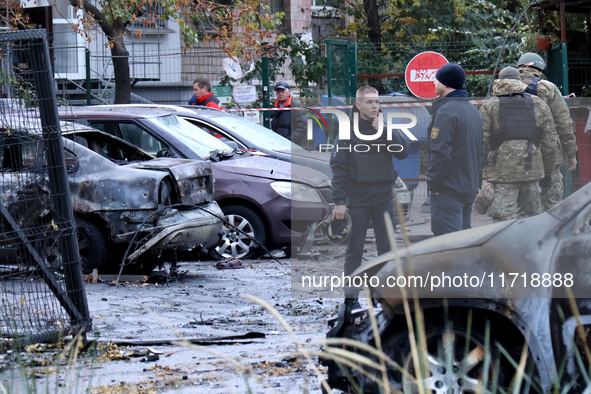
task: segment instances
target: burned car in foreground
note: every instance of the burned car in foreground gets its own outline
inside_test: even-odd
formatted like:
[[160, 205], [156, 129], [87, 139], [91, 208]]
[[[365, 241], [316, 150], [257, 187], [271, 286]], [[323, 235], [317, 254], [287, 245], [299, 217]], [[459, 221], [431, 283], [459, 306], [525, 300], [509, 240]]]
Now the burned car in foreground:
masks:
[[[62, 122], [62, 136], [70, 193], [76, 224], [79, 250], [84, 273], [96, 268], [101, 270], [120, 263], [125, 256], [127, 263], [135, 262], [144, 271], [151, 271], [154, 266], [176, 259], [176, 253], [209, 248], [218, 244], [221, 231], [221, 211], [213, 198], [213, 177], [209, 162], [171, 158], [156, 158], [113, 136], [78, 124]], [[0, 153], [2, 161], [3, 205], [16, 214], [16, 221], [23, 226], [40, 225], [51, 231], [52, 215], [46, 173], [42, 170], [46, 165], [39, 121], [30, 121], [28, 126], [4, 124], [0, 134]], [[0, 240], [0, 249], [4, 264], [18, 261], [18, 251], [10, 240]], [[53, 251], [59, 249], [48, 244], [42, 246], [45, 259], [50, 263], [59, 264], [60, 256]]]
[[[388, 364], [388, 384], [406, 393], [419, 392], [419, 382], [425, 390], [437, 392], [495, 392], [502, 389], [508, 392], [547, 392], [567, 388], [575, 392], [583, 392], [588, 378], [591, 317], [591, 183], [587, 185], [549, 211], [530, 218], [511, 220], [433, 238], [384, 255], [360, 268], [356, 274], [374, 277], [371, 295], [380, 301], [382, 309], [376, 316], [382, 349], [400, 368]], [[338, 319], [331, 322], [328, 338], [351, 338], [376, 347], [376, 338], [366, 311], [343, 308]], [[330, 385], [346, 390], [358, 386], [364, 393], [381, 391], [377, 383], [355, 369], [340, 367], [331, 360], [328, 364]], [[424, 353], [419, 349], [413, 353], [409, 334], [414, 331], [416, 339], [421, 337], [416, 328], [408, 329], [409, 312], [404, 313], [406, 299], [413, 324], [422, 319]], [[513, 379], [523, 356], [523, 379]], [[424, 360], [422, 377], [416, 372], [420, 364], [417, 359]], [[381, 379], [381, 374], [373, 370], [375, 376]]]

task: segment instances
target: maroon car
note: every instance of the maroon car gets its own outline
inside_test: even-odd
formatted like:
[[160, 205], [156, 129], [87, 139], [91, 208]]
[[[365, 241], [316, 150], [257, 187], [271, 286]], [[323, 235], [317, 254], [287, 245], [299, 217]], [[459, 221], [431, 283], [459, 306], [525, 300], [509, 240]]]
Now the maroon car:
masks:
[[271, 158], [241, 153], [192, 124], [176, 116], [173, 111], [156, 109], [138, 108], [80, 107], [60, 112], [61, 118], [87, 124], [123, 139], [156, 156], [167, 156], [210, 160], [215, 179], [215, 197], [231, 226], [226, 224], [221, 243], [212, 254], [216, 257], [252, 258], [261, 255], [264, 249], [257, 245], [262, 245], [269, 250], [278, 248], [287, 249], [292, 245], [296, 247], [304, 241], [308, 231], [314, 223], [323, 220], [329, 213], [331, 208], [324, 196], [331, 196], [330, 180], [327, 176], [316, 171]]

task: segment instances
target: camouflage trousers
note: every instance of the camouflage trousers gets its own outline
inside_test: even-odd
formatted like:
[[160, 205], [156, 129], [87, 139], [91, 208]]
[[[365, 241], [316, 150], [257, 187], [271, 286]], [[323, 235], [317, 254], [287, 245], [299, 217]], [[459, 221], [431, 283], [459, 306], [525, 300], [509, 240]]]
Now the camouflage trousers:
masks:
[[563, 176], [558, 165], [553, 172], [551, 176], [551, 182], [549, 187], [542, 188], [541, 197], [544, 211], [546, 211], [550, 209], [559, 203], [563, 198], [564, 193]]
[[488, 216], [492, 217], [495, 222], [517, 218], [527, 217], [536, 215], [542, 212], [542, 206], [540, 196], [539, 181], [528, 181], [530, 182], [510, 183], [498, 183], [494, 184], [494, 198], [487, 212]]

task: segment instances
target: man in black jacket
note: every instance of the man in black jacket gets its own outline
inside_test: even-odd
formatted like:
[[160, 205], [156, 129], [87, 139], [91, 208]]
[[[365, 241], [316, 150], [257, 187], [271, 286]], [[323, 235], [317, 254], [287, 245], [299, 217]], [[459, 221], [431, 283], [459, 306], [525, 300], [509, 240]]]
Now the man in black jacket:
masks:
[[[273, 111], [270, 116], [271, 118], [271, 129], [277, 133], [290, 140], [294, 143], [301, 146], [303, 145], [307, 130], [307, 118], [304, 110], [286, 110], [284, 111]], [[280, 81], [274, 86], [277, 99], [273, 105], [274, 108], [295, 108], [302, 106], [291, 94], [289, 85], [285, 81]]]
[[434, 115], [430, 129], [429, 152], [429, 163], [427, 175], [427, 182], [431, 195], [431, 229], [436, 236], [461, 230], [471, 228], [472, 207], [479, 188], [483, 155], [483, 121], [479, 111], [467, 100], [468, 92], [462, 89], [465, 81], [465, 70], [455, 63], [449, 63], [440, 68], [436, 74], [435, 88], [440, 98], [433, 103]]
[[[352, 234], [347, 246], [344, 268], [344, 276], [350, 276], [361, 263], [366, 234], [370, 218], [373, 222], [378, 254], [386, 253], [390, 249], [384, 213], [388, 213], [393, 224], [397, 223], [394, 205], [393, 188], [397, 174], [394, 168], [392, 158], [403, 159], [408, 156], [410, 143], [396, 130], [392, 131], [392, 140], [387, 140], [387, 134], [384, 128], [380, 129], [378, 117], [380, 113], [379, 95], [376, 89], [367, 86], [359, 89], [356, 94], [356, 103], [353, 107], [350, 140], [336, 140], [331, 157], [333, 198], [336, 205], [333, 212], [333, 219], [341, 220], [345, 218], [345, 213], [349, 212], [352, 222]], [[345, 288], [345, 297], [350, 298], [356, 297], [359, 289]], [[364, 139], [359, 138], [356, 134], [363, 135]], [[374, 135], [377, 139], [367, 139]]]

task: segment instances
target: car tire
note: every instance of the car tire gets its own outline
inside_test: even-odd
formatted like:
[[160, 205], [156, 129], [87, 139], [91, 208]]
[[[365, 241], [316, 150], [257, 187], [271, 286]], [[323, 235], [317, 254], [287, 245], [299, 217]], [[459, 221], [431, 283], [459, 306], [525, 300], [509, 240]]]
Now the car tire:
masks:
[[[500, 387], [508, 391], [516, 372], [513, 366], [501, 352], [499, 348], [505, 349], [515, 362], [519, 364], [519, 357], [523, 349], [522, 345], [516, 348], [508, 343], [507, 338], [502, 338], [503, 333], [491, 327], [488, 336], [486, 326], [486, 321], [477, 321], [462, 313], [443, 319], [433, 319], [425, 318], [425, 331], [426, 347], [429, 362], [426, 370], [429, 376], [422, 377], [424, 387], [443, 392], [478, 392], [479, 388], [486, 393], [494, 387]], [[383, 338], [383, 351], [402, 367], [406, 373], [389, 367], [388, 375], [392, 384], [405, 394], [418, 392], [417, 381], [408, 377], [415, 377], [414, 363], [407, 332], [403, 332], [388, 339]], [[527, 376], [534, 378], [537, 372], [531, 354], [528, 354], [526, 369]], [[519, 393], [528, 393], [531, 389], [527, 381], [522, 380]], [[484, 370], [488, 371], [487, 387], [482, 387], [479, 381]], [[454, 366], [451, 371], [447, 370], [447, 363]], [[488, 350], [489, 358], [475, 356], [486, 354]], [[375, 392], [372, 387], [365, 392]], [[459, 365], [466, 366], [460, 369]]]
[[[210, 255], [215, 259], [220, 259], [232, 257], [241, 259], [256, 258], [262, 254], [263, 250], [260, 245], [265, 245], [267, 238], [267, 233], [264, 222], [257, 213], [247, 207], [234, 205], [221, 208], [225, 216], [225, 221], [222, 230], [223, 234], [220, 243], [216, 248], [211, 250]], [[250, 236], [250, 237], [232, 227], [231, 225], [236, 226]]]
[[108, 251], [108, 244], [106, 238], [98, 227], [93, 223], [87, 220], [79, 218], [76, 218], [77, 234], [78, 246], [81, 262], [82, 272], [85, 274], [89, 274], [95, 269], [100, 270], [106, 266]]

